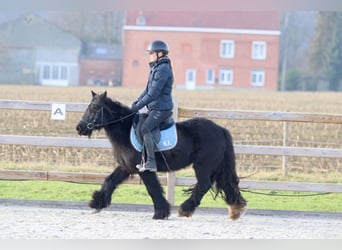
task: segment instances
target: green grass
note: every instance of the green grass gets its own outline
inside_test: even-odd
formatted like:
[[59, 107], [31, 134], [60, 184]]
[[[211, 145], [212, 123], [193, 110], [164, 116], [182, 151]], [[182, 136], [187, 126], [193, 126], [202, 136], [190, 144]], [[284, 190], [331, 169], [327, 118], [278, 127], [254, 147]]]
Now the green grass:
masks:
[[[100, 185], [86, 184], [79, 184], [62, 182], [44, 181], [0, 181], [0, 198], [18, 199], [39, 200], [77, 201], [89, 201], [94, 190], [100, 189]], [[247, 192], [243, 192], [243, 196], [248, 200], [248, 207], [251, 209], [264, 209], [285, 210], [308, 211], [342, 212], [342, 194], [333, 194], [313, 196], [299, 196], [310, 194], [306, 192], [289, 192], [259, 191], [268, 195], [255, 194]], [[152, 204], [144, 186], [142, 185], [135, 185], [123, 184], [113, 193], [112, 203], [143, 204]], [[204, 197], [200, 206], [205, 207], [226, 207], [225, 203], [219, 198], [213, 200], [212, 195], [209, 191], [208, 194]], [[175, 206], [180, 204], [189, 197], [183, 191], [184, 187], [176, 187]], [[293, 195], [291, 196], [274, 196], [276, 195]]]

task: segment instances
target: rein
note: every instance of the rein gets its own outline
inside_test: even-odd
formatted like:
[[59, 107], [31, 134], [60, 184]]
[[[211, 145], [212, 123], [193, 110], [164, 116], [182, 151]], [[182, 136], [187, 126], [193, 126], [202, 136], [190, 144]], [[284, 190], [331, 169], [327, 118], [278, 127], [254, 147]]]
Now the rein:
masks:
[[123, 122], [123, 120], [124, 120], [136, 114], [137, 113], [133, 112], [125, 116], [119, 118], [115, 120], [104, 123], [97, 124], [95, 123], [98, 116], [99, 112], [101, 112], [101, 119], [103, 122], [103, 112], [104, 108], [102, 105], [101, 107], [96, 113], [94, 117], [93, 122], [88, 122], [82, 119], [80, 120], [83, 121], [85, 123], [87, 123], [87, 128], [91, 130], [95, 128], [103, 127], [104, 126], [117, 123], [118, 122]]

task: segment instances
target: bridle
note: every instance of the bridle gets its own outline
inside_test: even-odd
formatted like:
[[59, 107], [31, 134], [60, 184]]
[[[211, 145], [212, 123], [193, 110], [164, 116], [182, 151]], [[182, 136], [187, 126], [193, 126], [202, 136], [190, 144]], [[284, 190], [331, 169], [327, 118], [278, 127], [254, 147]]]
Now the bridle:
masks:
[[[98, 128], [103, 127], [108, 125], [113, 124], [120, 122], [123, 123], [121, 122], [137, 113], [133, 112], [127, 115], [119, 118], [115, 120], [107, 122], [103, 122], [104, 112], [104, 108], [102, 105], [94, 103], [91, 104], [93, 105], [100, 106], [100, 107], [96, 112], [92, 120], [92, 122], [85, 121], [82, 117], [81, 121], [88, 124], [87, 125], [87, 129], [92, 130], [95, 128]], [[97, 120], [99, 115], [101, 115], [101, 123], [96, 123], [96, 119]], [[111, 111], [110, 113], [112, 113]]]

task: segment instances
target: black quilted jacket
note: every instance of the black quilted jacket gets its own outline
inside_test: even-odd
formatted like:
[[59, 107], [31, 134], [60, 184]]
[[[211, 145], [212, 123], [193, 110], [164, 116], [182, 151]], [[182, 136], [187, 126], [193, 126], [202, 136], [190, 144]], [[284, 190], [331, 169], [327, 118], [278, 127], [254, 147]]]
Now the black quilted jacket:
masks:
[[173, 110], [173, 104], [171, 92], [174, 79], [170, 60], [167, 56], [162, 58], [157, 61], [159, 62], [150, 63], [151, 70], [149, 76], [146, 88], [136, 101], [136, 105], [139, 109], [145, 106], [150, 110]]

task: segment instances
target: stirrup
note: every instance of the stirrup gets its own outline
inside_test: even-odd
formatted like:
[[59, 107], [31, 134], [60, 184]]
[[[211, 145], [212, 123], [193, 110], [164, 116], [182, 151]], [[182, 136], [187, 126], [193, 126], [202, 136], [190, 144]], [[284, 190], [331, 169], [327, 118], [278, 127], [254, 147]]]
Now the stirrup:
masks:
[[139, 171], [142, 169], [143, 169], [143, 164], [137, 164], [136, 167]]
[[153, 172], [157, 172], [157, 169], [155, 168], [148, 167], [147, 168], [146, 163], [142, 163], [144, 164], [140, 164], [136, 165], [136, 167], [139, 171], [140, 172], [148, 171]]

